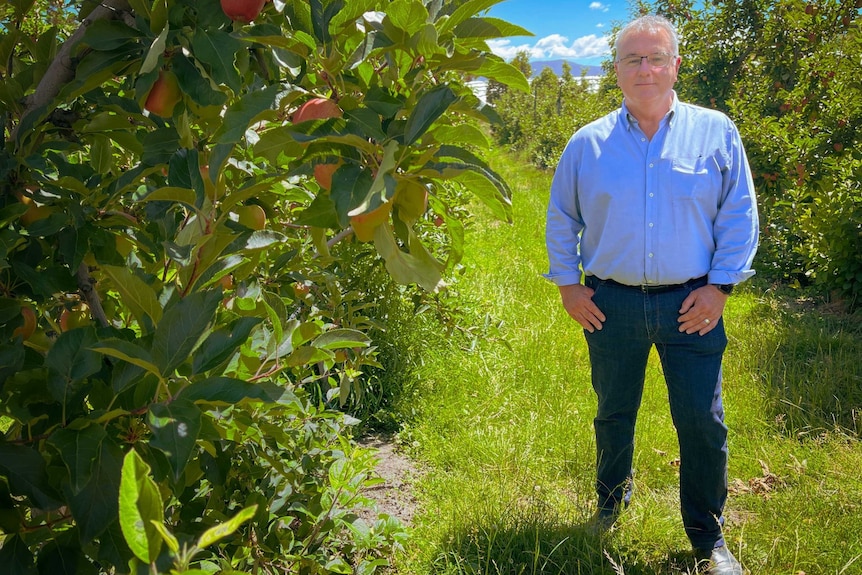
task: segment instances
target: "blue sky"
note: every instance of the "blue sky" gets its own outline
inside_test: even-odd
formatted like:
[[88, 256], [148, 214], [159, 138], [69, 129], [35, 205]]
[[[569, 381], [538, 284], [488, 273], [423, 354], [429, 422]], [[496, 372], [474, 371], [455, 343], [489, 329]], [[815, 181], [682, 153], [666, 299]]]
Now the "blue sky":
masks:
[[539, 60], [554, 59], [568, 59], [582, 64], [597, 65], [611, 56], [607, 38], [614, 25], [623, 23], [629, 19], [628, 0], [504, 0], [491, 8], [487, 15], [505, 20], [518, 25], [533, 33], [534, 37], [522, 36], [490, 41], [491, 50], [508, 61], [520, 50], [527, 50], [533, 59]]

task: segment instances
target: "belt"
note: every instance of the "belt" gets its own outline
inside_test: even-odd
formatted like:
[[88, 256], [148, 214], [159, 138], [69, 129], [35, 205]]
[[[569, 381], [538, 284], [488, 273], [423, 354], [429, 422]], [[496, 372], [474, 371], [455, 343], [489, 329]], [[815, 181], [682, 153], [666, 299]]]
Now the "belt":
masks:
[[700, 287], [707, 284], [707, 276], [703, 276], [689, 280], [683, 283], [677, 284], [655, 284], [633, 285], [623, 284], [611, 279], [603, 280], [594, 276], [588, 276], [593, 278], [598, 282], [639, 291], [643, 293], [659, 293], [682, 289]]

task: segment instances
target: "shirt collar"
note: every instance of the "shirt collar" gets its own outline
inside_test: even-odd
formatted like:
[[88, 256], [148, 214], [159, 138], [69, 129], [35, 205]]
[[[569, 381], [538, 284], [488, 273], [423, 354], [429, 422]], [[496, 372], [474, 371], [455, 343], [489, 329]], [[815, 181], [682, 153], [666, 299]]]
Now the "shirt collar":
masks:
[[[671, 128], [676, 117], [679, 101], [675, 90], [672, 90], [672, 100], [670, 108], [663, 121], [667, 121]], [[626, 120], [626, 128], [630, 130], [635, 125], [637, 125], [637, 120], [628, 110], [625, 99], [623, 99], [621, 109], [623, 116]]]

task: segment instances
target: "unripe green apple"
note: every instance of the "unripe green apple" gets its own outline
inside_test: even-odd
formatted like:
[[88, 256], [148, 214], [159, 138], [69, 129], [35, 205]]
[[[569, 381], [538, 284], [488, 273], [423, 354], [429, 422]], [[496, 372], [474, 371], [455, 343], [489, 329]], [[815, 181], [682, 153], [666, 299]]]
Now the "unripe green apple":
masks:
[[239, 223], [253, 230], [260, 230], [264, 229], [266, 222], [266, 214], [262, 207], [256, 204], [242, 205], [234, 207], [234, 211], [237, 215]]
[[71, 310], [64, 309], [60, 317], [59, 323], [62, 333], [78, 327], [82, 327], [90, 324], [89, 306], [83, 304]]
[[147, 97], [144, 108], [151, 113], [166, 118], [170, 118], [176, 105], [182, 97], [177, 79], [175, 74], [168, 70], [161, 70]]

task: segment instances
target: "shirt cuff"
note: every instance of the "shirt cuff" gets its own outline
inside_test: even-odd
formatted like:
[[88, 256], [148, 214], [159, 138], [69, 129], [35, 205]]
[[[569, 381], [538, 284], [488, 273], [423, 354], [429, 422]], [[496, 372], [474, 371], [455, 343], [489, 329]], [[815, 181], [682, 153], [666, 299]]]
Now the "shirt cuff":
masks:
[[730, 284], [739, 284], [751, 277], [756, 273], [752, 270], [736, 272], [723, 270], [713, 270], [708, 273], [708, 283], [711, 284], [721, 285]]
[[581, 283], [581, 272], [567, 272], [565, 273], [551, 273], [543, 274], [544, 277], [553, 283], [558, 286], [572, 285]]

